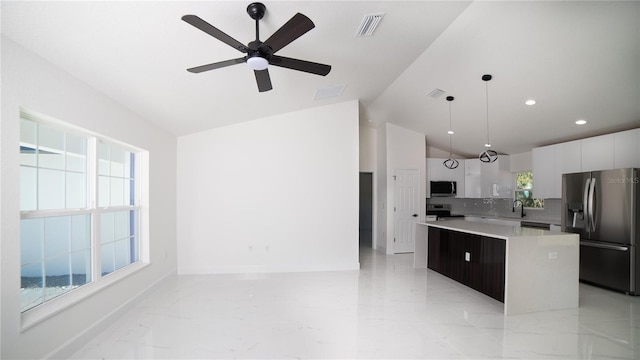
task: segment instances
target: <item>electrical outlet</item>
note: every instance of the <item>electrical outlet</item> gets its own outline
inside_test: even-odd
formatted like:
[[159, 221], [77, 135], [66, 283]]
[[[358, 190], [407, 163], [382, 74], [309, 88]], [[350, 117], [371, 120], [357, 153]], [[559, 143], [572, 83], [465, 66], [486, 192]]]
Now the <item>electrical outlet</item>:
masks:
[[558, 253], [556, 252], [549, 252], [548, 254], [548, 258], [551, 259], [557, 259], [558, 255]]

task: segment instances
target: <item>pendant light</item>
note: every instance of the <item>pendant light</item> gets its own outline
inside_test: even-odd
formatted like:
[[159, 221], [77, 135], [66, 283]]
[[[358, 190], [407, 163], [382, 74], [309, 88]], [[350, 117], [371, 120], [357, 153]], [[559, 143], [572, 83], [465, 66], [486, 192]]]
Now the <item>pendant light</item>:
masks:
[[486, 150], [480, 153], [479, 156], [480, 161], [486, 163], [490, 163], [494, 162], [498, 159], [498, 155], [496, 151], [490, 149], [491, 145], [489, 138], [489, 101], [488, 86], [488, 82], [492, 79], [492, 75], [488, 74], [482, 75], [482, 80], [485, 81], [486, 93], [486, 113], [487, 141], [485, 144]]
[[449, 103], [449, 128], [448, 132], [449, 136], [449, 158], [444, 161], [443, 164], [446, 168], [451, 169], [456, 169], [459, 165], [459, 161], [455, 159], [452, 158], [452, 150], [451, 152], [452, 144], [452, 136], [454, 133], [452, 129], [451, 122], [452, 124], [451, 117], [452, 119], [451, 112], [451, 103], [454, 99], [454, 97], [452, 96], [447, 96], [446, 99]]

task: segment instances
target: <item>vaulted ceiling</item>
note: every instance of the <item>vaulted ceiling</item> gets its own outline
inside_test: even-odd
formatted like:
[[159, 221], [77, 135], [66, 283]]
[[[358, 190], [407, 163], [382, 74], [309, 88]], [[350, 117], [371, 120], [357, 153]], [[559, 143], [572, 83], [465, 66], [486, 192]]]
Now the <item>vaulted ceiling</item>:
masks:
[[[279, 51], [278, 55], [332, 65], [332, 71], [324, 77], [277, 67], [269, 66], [273, 90], [259, 94], [253, 72], [244, 63], [193, 75], [186, 68], [241, 57], [241, 53], [181, 20], [182, 15], [195, 14], [244, 44], [255, 39], [255, 23], [246, 13], [247, 1], [84, 1], [54, 2], [2, 0], [2, 34], [77, 77], [138, 114], [177, 135], [182, 135], [286, 112], [355, 99], [360, 100], [361, 125], [376, 127], [387, 121], [426, 134], [428, 145], [448, 150], [450, 119], [455, 135], [451, 138], [454, 153], [475, 157], [487, 139], [487, 124], [493, 149], [508, 154], [528, 151], [533, 147], [640, 126], [640, 1], [264, 1], [268, 11], [260, 23], [261, 41], [267, 38], [299, 11], [314, 21], [316, 27]], [[372, 37], [355, 37], [355, 33], [365, 14], [385, 14]], [[317, 92], [332, 91], [344, 86], [337, 96], [313, 100]], [[436, 88], [444, 91], [438, 98], [428, 95]], [[482, 74], [494, 75], [490, 82], [481, 81]], [[524, 105], [526, 99], [536, 99], [536, 106]], [[580, 118], [588, 123], [579, 127], [573, 123]], [[448, 95], [456, 97], [450, 104], [445, 99]]]

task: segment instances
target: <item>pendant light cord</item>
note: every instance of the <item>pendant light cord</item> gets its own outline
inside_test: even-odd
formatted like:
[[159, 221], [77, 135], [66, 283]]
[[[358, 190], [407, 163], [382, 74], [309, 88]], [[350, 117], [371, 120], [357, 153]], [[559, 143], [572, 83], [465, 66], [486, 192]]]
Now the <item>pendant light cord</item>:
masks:
[[[452, 131], [452, 120], [451, 101], [447, 101], [449, 102], [449, 131]], [[453, 157], [452, 156], [452, 135], [450, 132], [449, 137], [449, 151], [449, 158]]]
[[486, 91], [486, 117], [487, 137], [487, 143], [485, 143], [489, 145], [491, 144], [489, 136], [489, 96], [488, 85], [488, 81], [485, 81]]

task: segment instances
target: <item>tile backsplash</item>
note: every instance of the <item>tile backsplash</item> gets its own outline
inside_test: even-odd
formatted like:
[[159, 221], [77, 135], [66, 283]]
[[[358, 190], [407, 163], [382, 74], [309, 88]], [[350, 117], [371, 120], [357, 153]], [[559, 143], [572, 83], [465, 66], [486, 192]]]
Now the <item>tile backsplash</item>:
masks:
[[[512, 211], [513, 207], [513, 199], [483, 198], [458, 198], [436, 197], [427, 199], [427, 204], [451, 204], [451, 214], [474, 215], [520, 218], [520, 208], [516, 208], [515, 212]], [[560, 223], [561, 215], [561, 199], [545, 199], [544, 209], [525, 209], [526, 220], [541, 220]]]

